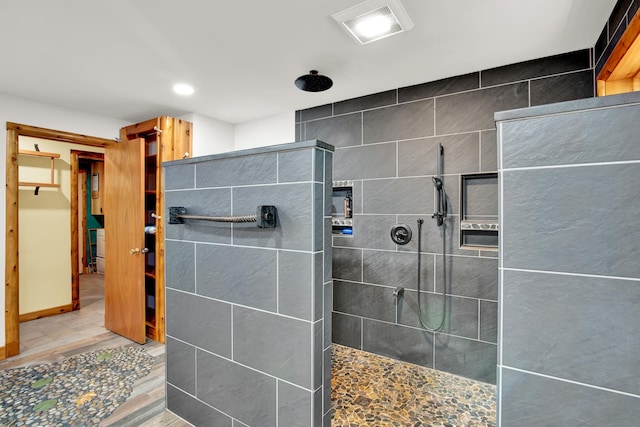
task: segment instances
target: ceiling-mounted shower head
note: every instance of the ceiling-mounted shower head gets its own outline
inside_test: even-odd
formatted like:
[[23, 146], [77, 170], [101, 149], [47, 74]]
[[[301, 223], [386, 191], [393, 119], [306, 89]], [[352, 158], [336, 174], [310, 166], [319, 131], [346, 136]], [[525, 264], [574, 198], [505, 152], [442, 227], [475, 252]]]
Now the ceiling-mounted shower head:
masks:
[[311, 92], [319, 92], [327, 90], [332, 87], [333, 81], [328, 77], [324, 75], [320, 75], [317, 70], [311, 70], [310, 73], [299, 77], [295, 81], [295, 86], [304, 91]]

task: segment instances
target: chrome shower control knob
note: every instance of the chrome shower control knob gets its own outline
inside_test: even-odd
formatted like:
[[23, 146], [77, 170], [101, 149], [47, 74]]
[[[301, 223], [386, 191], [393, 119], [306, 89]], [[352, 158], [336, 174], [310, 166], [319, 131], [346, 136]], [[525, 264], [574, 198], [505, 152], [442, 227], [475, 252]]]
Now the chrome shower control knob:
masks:
[[393, 242], [399, 245], [406, 245], [411, 240], [412, 236], [412, 232], [409, 226], [405, 224], [395, 224], [391, 229], [391, 238]]

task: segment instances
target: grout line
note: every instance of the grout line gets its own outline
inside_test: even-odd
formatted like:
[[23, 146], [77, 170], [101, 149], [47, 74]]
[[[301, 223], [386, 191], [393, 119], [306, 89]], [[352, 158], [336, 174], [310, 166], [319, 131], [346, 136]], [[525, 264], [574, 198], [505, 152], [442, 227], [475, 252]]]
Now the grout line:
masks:
[[[479, 158], [478, 156], [479, 162], [479, 171], [482, 172], [482, 133], [480, 130], [478, 133], [479, 137], [478, 152]], [[460, 197], [457, 199], [460, 200]]]
[[[334, 310], [332, 311], [341, 315], [359, 318], [363, 324], [363, 320], [370, 320], [376, 322], [383, 323], [389, 325], [401, 326], [402, 327], [424, 332], [430, 332], [421, 327], [412, 326], [404, 324], [396, 324], [392, 322], [353, 314]], [[497, 346], [497, 343], [468, 337], [469, 336], [458, 335], [450, 333], [446, 333], [438, 332], [437, 334], [450, 337], [454, 337], [466, 340], [488, 344], [493, 346]], [[361, 330], [361, 343], [363, 340], [362, 336], [363, 334]]]
[[274, 182], [269, 182], [257, 184], [250, 184], [234, 185], [211, 187], [185, 188], [181, 189], [177, 189], [165, 190], [166, 193], [188, 192], [199, 191], [222, 190], [226, 189], [239, 188], [246, 188], [265, 187], [278, 186], [293, 185], [308, 184], [317, 183], [319, 182], [312, 179], [307, 181], [281, 182], [282, 183]]
[[229, 358], [200, 347], [194, 346], [193, 344], [170, 335], [167, 335], [175, 340], [193, 347], [200, 351], [227, 361], [243, 367], [255, 372], [257, 372], [269, 377], [277, 380], [305, 391], [314, 392], [314, 390], [294, 383], [282, 378], [280, 378], [272, 374], [262, 371]]
[[436, 337], [434, 332], [431, 332], [432, 340], [432, 368], [435, 369], [436, 369]]
[[[193, 399], [204, 405], [217, 411], [231, 419], [234, 423], [237, 422], [245, 426], [247, 425], [232, 417], [232, 416], [225, 412], [207, 403], [200, 399], [196, 396], [189, 393], [183, 390], [179, 387], [167, 381], [167, 384], [169, 384], [175, 388], [188, 395]], [[174, 414], [175, 415], [181, 419], [184, 420], [180, 415]], [[167, 410], [171, 412], [170, 408], [165, 410]]]
[[399, 142], [397, 141], [395, 141], [395, 178], [398, 178], [399, 176]]
[[577, 381], [536, 372], [513, 367], [509, 366], [504, 366], [501, 368], [505, 369], [535, 376], [554, 380], [590, 388], [626, 396], [640, 399], [640, 395], [630, 393], [618, 390]]
[[[315, 328], [314, 324], [311, 324], [310, 327], [309, 333], [311, 338], [309, 343], [310, 347], [309, 347], [311, 358], [311, 368], [309, 372], [309, 380], [312, 388], [315, 384], [314, 381], [314, 374], [313, 359], [315, 344], [315, 337], [316, 339], [315, 332]], [[324, 339], [324, 337], [321, 338]], [[321, 321], [323, 320], [318, 320]]]
[[478, 312], [477, 321], [478, 319], [478, 326], [477, 330], [478, 334], [477, 336], [478, 340], [480, 340], [481, 334], [481, 302], [478, 298], [477, 304]]
[[[379, 141], [353, 145], [341, 147], [335, 147], [335, 151], [341, 151], [349, 149], [358, 148], [383, 144], [389, 144], [387, 143], [397, 142], [401, 143], [406, 142], [413, 142], [432, 139], [445, 137], [465, 135], [474, 134], [478, 132], [491, 131], [495, 131], [495, 126], [494, 128], [478, 129], [473, 130], [469, 131], [446, 133], [447, 134], [430, 135], [411, 138], [402, 139], [398, 139]], [[186, 189], [178, 189], [177, 191], [184, 190]], [[166, 190], [169, 191], [175, 191], [177, 190]]]
[[364, 283], [364, 249], [362, 248], [359, 249], [361, 257], [360, 276], [360, 282]]
[[550, 75], [539, 76], [535, 77], [531, 77], [527, 80], [530, 82], [534, 80], [543, 80], [549, 78], [561, 76], [567, 76], [565, 75], [575, 74], [587, 71], [589, 71], [593, 70], [593, 67], [589, 66], [589, 67], [557, 73]]
[[[437, 275], [437, 256], [439, 256], [435, 253], [433, 253], [433, 264], [434, 268], [433, 273], [433, 291], [435, 294], [437, 287], [436, 288]], [[444, 258], [443, 260], [443, 266], [444, 264]]]
[[[193, 253], [193, 257], [192, 262], [193, 260], [194, 276], [194, 294], [197, 294], [198, 290], [197, 269], [198, 271], [197, 254], [197, 248], [198, 244], [194, 242], [188, 242], [193, 244], [193, 248], [192, 253]], [[170, 289], [172, 284], [167, 285], [166, 276], [165, 274], [165, 287]], [[165, 242], [165, 258], [166, 256], [166, 240]], [[165, 299], [165, 314], [166, 312], [166, 297]]]
[[315, 323], [321, 320], [308, 320], [300, 318], [263, 309], [245, 305], [223, 300], [217, 298], [211, 297], [205, 295], [197, 294], [179, 289], [169, 288], [176, 292], [180, 293], [199, 297], [207, 300], [214, 301], [233, 306], [268, 314], [302, 322], [309, 324]]
[[437, 116], [436, 112], [437, 104], [436, 98], [434, 98], [433, 101], [433, 132], [434, 136], [437, 135], [437, 122], [436, 118]]
[[[234, 223], [230, 223], [230, 245], [234, 247]], [[233, 205], [234, 207], [233, 200], [233, 187], [231, 187], [230, 190], [230, 208], [231, 216], [233, 216], [234, 215], [233, 210]]]
[[[197, 348], [194, 347], [194, 360], [195, 376], [194, 381], [194, 391], [196, 391], [197, 393], [198, 387], [198, 380], [199, 378], [198, 373], [197, 352]], [[166, 377], [166, 364], [167, 360], [166, 355], [166, 350], [165, 353], [165, 379]], [[168, 382], [168, 379], [165, 380]]]
[[611, 279], [615, 280], [634, 281], [640, 281], [640, 278], [629, 277], [619, 276], [612, 276], [591, 274], [579, 273], [566, 272], [552, 271], [539, 270], [525, 269], [516, 268], [500, 267], [499, 265], [499, 270], [504, 271], [511, 271], [522, 272], [535, 273], [555, 275], [572, 276], [577, 277], [594, 278]]
[[234, 322], [234, 310], [235, 306], [232, 304], [230, 308], [230, 316], [231, 336], [230, 334], [231, 340], [231, 344], [230, 359], [234, 361], [234, 326], [233, 328]]
[[536, 170], [555, 169], [586, 167], [609, 166], [625, 165], [629, 165], [640, 164], [640, 160], [631, 160], [627, 161], [608, 161], [587, 163], [573, 164], [545, 165], [545, 166], [517, 167], [509, 168], [502, 169], [503, 172]]
[[195, 243], [201, 245], [218, 246], [222, 246], [238, 248], [256, 249], [272, 251], [279, 251], [297, 253], [304, 253], [317, 254], [323, 251], [313, 251], [292, 249], [269, 247], [252, 246], [244, 245], [232, 245], [228, 243], [213, 243], [211, 242], [197, 241], [166, 238], [166, 241], [179, 242], [186, 242]]
[[366, 145], [364, 143], [364, 111], [360, 111], [360, 116], [361, 134], [361, 138], [360, 145], [362, 146]]

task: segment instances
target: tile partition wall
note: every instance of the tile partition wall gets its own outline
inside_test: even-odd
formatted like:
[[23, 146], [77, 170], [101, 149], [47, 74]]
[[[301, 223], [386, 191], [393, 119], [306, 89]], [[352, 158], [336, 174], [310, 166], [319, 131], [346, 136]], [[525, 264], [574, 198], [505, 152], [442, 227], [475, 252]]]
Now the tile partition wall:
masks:
[[497, 114], [500, 151], [501, 201], [501, 325], [498, 394], [499, 419], [502, 426], [558, 425], [563, 427], [582, 426], [637, 426], [640, 419], [640, 333], [637, 328], [640, 323], [640, 254], [638, 213], [640, 209], [640, 146], [637, 141], [640, 130], [640, 93], [635, 93], [576, 101]]
[[[497, 171], [495, 112], [505, 110], [594, 96], [591, 50], [584, 50], [379, 93], [299, 111], [296, 116], [296, 135], [299, 140], [318, 138], [335, 146], [333, 170], [334, 180], [354, 180], [353, 237], [333, 236], [333, 275], [334, 283], [333, 342], [491, 383], [496, 381], [498, 267], [497, 252], [460, 249], [458, 233], [460, 174]], [[443, 331], [434, 334], [421, 329], [417, 317], [416, 266], [417, 262], [416, 221], [424, 217], [422, 268], [422, 297], [427, 314], [425, 320], [432, 325], [438, 323], [442, 309], [442, 267], [446, 264], [448, 275], [447, 320]], [[444, 146], [444, 184], [450, 199], [450, 217], [445, 238], [447, 257], [442, 257], [443, 240], [432, 218], [435, 194], [431, 179], [436, 172], [436, 143]], [[414, 231], [414, 239], [406, 246], [397, 246], [390, 240], [390, 228], [397, 223], [407, 223]], [[498, 213], [497, 190], [495, 186], [486, 192], [485, 213], [495, 218]], [[406, 288], [403, 297], [396, 302], [392, 291], [397, 285]]]
[[331, 318], [331, 273], [330, 214], [332, 146], [313, 140], [164, 163], [165, 171], [165, 219], [171, 206], [186, 207], [189, 214], [211, 216], [252, 215], [259, 205], [275, 205], [277, 209], [277, 228], [259, 229], [255, 223], [235, 224], [191, 220], [179, 225], [166, 224], [166, 305], [167, 409], [197, 426], [317, 427], [330, 425], [331, 323], [324, 320]]

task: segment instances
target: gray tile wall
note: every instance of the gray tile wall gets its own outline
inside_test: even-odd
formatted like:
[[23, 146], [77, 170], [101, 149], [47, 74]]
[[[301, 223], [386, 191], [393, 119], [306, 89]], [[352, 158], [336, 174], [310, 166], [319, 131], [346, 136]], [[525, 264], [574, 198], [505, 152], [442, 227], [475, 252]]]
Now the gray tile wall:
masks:
[[640, 152], [637, 148], [637, 136], [640, 132], [640, 96], [636, 93], [628, 96], [607, 97], [571, 103], [569, 111], [562, 111], [560, 104], [553, 110], [522, 111], [513, 118], [498, 122], [502, 196], [500, 228], [502, 235], [500, 262], [501, 311], [499, 375], [499, 425], [636, 426], [640, 417], [640, 386], [638, 371], [640, 336], [637, 326], [640, 322], [640, 256], [638, 212], [640, 208]]
[[[496, 252], [460, 249], [458, 238], [460, 174], [498, 171], [494, 111], [594, 96], [590, 49], [397, 89], [300, 111], [296, 115], [297, 140], [318, 138], [336, 146], [333, 166], [334, 180], [354, 180], [354, 224], [352, 237], [333, 236], [333, 342], [484, 381], [494, 383], [497, 359], [498, 262]], [[416, 222], [419, 217], [424, 219], [421, 283], [421, 300], [426, 308], [425, 320], [435, 326], [442, 311], [443, 265], [448, 269], [446, 321], [443, 330], [434, 334], [423, 330], [417, 318], [417, 265]], [[439, 142], [445, 149], [444, 180], [449, 199], [450, 217], [444, 238], [432, 219], [435, 196], [431, 178], [437, 171], [436, 147]], [[407, 223], [414, 231], [414, 238], [407, 246], [397, 247], [389, 237], [391, 226], [397, 223]], [[481, 213], [497, 216], [497, 192], [495, 187], [483, 192], [487, 197], [472, 200]], [[397, 286], [405, 287], [404, 297], [396, 301], [391, 292]], [[442, 256], [443, 242], [447, 253], [445, 263]]]
[[190, 214], [216, 216], [254, 214], [258, 205], [276, 205], [279, 225], [274, 229], [259, 229], [254, 223], [234, 224], [188, 220], [182, 225], [166, 224], [167, 408], [196, 426], [305, 427], [328, 426], [330, 421], [331, 317], [332, 304], [331, 241], [330, 216], [325, 217], [325, 201], [331, 200], [332, 149], [313, 140], [285, 145], [185, 160], [165, 164], [167, 219], [170, 206], [184, 206]]

